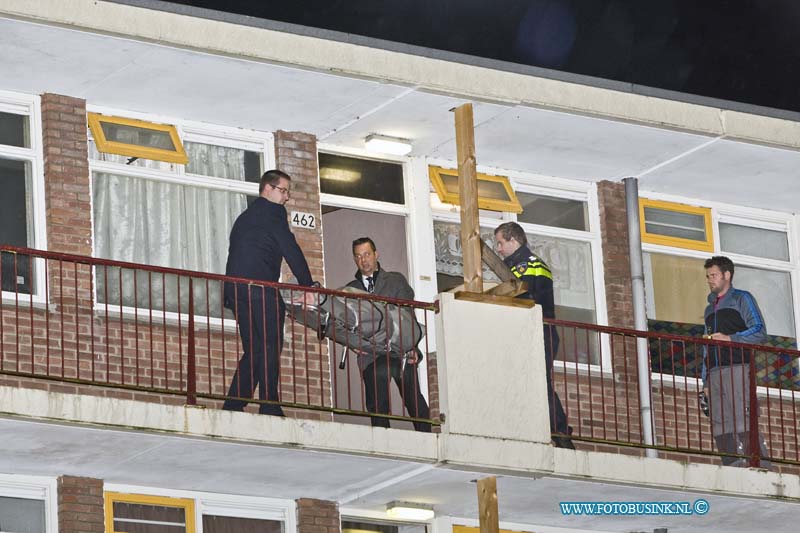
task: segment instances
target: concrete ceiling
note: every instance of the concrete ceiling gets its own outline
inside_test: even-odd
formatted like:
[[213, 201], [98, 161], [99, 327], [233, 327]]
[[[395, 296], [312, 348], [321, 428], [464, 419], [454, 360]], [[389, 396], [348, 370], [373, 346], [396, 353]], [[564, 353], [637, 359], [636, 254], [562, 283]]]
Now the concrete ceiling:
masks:
[[[372, 132], [412, 139], [415, 155], [455, 160], [452, 108], [469, 100], [396, 84], [205, 53], [0, 17], [0, 89], [35, 94], [51, 92], [84, 98], [91, 104], [215, 124], [268, 131], [281, 129], [314, 133], [323, 142], [348, 148], [362, 148], [364, 138]], [[477, 155], [479, 165], [586, 181], [615, 180], [628, 176], [641, 176], [640, 189], [705, 200], [793, 213], [800, 204], [800, 189], [796, 185], [800, 167], [800, 151], [752, 145], [727, 139], [716, 140], [703, 135], [504, 103], [474, 102]]]
[[[260, 495], [289, 499], [304, 497], [336, 501], [342, 506], [360, 511], [383, 513], [387, 502], [397, 500], [431, 504], [439, 515], [471, 520], [477, 519], [476, 485], [471, 481], [487, 474], [413, 462], [157, 434], [76, 426], [0, 417], [0, 432], [3, 436], [3, 452], [0, 456], [0, 473], [46, 476], [75, 475], [99, 478], [111, 483], [228, 494]], [[697, 533], [709, 531], [748, 532], [754, 531], [757, 516], [759, 525], [775, 533], [794, 531], [795, 527], [785, 517], [795, 510], [792, 503], [616, 485], [572, 479], [501, 476], [498, 480], [499, 509], [502, 522], [604, 532], [650, 531], [659, 527], [667, 527], [671, 533]], [[692, 501], [704, 497], [710, 504], [710, 512], [703, 516], [667, 516], [565, 517], [560, 513], [559, 502], [602, 501]]]

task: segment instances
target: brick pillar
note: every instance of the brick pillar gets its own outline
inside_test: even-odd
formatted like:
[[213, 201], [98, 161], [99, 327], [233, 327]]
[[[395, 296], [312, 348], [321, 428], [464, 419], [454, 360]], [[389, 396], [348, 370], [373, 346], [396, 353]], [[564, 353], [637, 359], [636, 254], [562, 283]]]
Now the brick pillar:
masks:
[[634, 324], [632, 300], [632, 282], [630, 270], [630, 260], [624, 183], [603, 181], [597, 184], [599, 208], [608, 317], [609, 325], [618, 327], [633, 328]]
[[[625, 188], [623, 183], [603, 181], [597, 184], [608, 317], [608, 325], [626, 328], [634, 328], [632, 285], [627, 219]], [[618, 417], [621, 431], [628, 431], [633, 439], [638, 439], [640, 430], [636, 343], [631, 339], [623, 341], [617, 337], [612, 356], [612, 366], [619, 391], [620, 384], [624, 389], [625, 400], [619, 402]]]
[[[91, 198], [88, 159], [87, 117], [85, 100], [56, 94], [45, 93], [41, 96], [44, 162], [44, 178], [46, 205], [46, 224], [48, 247], [50, 251], [92, 256]], [[55, 305], [64, 318], [64, 332], [57, 332], [55, 326], [50, 326], [50, 335], [61, 335], [64, 373], [65, 377], [78, 377], [78, 337], [72, 333], [76, 330], [75, 321], [79, 315], [92, 316], [91, 271], [88, 265], [48, 261], [46, 266], [49, 279], [49, 299], [51, 304]], [[85, 339], [88, 333], [85, 327], [79, 332]]]
[[[277, 131], [275, 135], [276, 167], [290, 175], [292, 179], [290, 200], [286, 205], [288, 213], [294, 210], [316, 215], [316, 229], [293, 228], [293, 232], [307, 260], [313, 278], [324, 285], [323, 246], [316, 138], [308, 133]], [[313, 332], [298, 324], [287, 321], [286, 338], [281, 363], [281, 401], [331, 407], [331, 367], [326, 343], [320, 345]], [[332, 416], [326, 412], [320, 414], [296, 412], [293, 416], [328, 419]], [[283, 279], [290, 279], [291, 272], [284, 263], [283, 270]]]
[[297, 507], [297, 529], [298, 533], [340, 533], [341, 529], [339, 510], [336, 502], [304, 498], [296, 501]]
[[46, 93], [41, 96], [47, 231], [48, 249], [54, 251], [86, 255], [92, 255], [90, 180], [88, 165], [88, 151], [86, 107], [84, 99]]
[[104, 517], [104, 507], [103, 480], [91, 478], [67, 476], [63, 476], [58, 478], [58, 515], [59, 533], [101, 533], [105, 530]]
[[[433, 351], [427, 354], [428, 390], [428, 400], [431, 420], [437, 420], [441, 419], [440, 406], [439, 382], [437, 352]], [[433, 426], [432, 433], [441, 433], [441, 426]]]

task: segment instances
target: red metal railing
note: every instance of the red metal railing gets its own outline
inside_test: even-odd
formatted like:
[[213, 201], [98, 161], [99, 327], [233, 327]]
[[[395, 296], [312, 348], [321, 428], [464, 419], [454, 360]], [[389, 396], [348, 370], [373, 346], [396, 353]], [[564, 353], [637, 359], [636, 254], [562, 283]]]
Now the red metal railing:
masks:
[[[799, 351], [794, 350], [648, 332], [546, 319], [558, 332], [561, 347], [554, 358], [565, 362], [554, 374], [554, 388], [564, 404], [569, 424], [573, 427], [572, 439], [595, 443], [650, 448], [681, 454], [718, 455], [725, 464], [758, 466], [765, 461], [800, 464], [800, 421], [796, 416]], [[650, 414], [641, 415], [637, 346], [643, 339], [651, 383], [646, 396], [650, 404]], [[707, 375], [709, 416], [703, 412], [699, 395], [702, 389], [701, 366], [703, 353], [708, 353], [712, 368]], [[646, 442], [644, 424], [648, 424], [653, 438], [652, 445]]]
[[[370, 416], [380, 426], [392, 419], [409, 420], [420, 430], [438, 422], [421, 395], [415, 365], [389, 353], [435, 357], [427, 335], [409, 334], [407, 328], [431, 328], [436, 305], [276, 283], [257, 282], [221, 276], [0, 245], [2, 299], [0, 303], [0, 374], [18, 379], [46, 379], [82, 387], [81, 392], [91, 393], [100, 386], [164, 396], [160, 399], [220, 407], [225, 400], [248, 400], [259, 406], [279, 406], [320, 413]], [[765, 461], [800, 464], [800, 448], [796, 408], [798, 351], [771, 347], [721, 343], [710, 340], [547, 319], [560, 335], [554, 386], [564, 405], [574, 439], [590, 443], [655, 449], [682, 454], [719, 455], [729, 462], [744, 460], [753, 466]], [[243, 353], [235, 315], [260, 319], [261, 330], [282, 330], [266, 310], [281, 305], [277, 290], [283, 290], [287, 304], [309, 293], [314, 295], [312, 307], [300, 302], [286, 319], [280, 360], [277, 398], [251, 398], [247, 389], [229, 390]], [[719, 388], [740, 391], [731, 401], [709, 395], [711, 414], [720, 416], [716, 431], [698, 403], [701, 354], [708, 349], [738, 353], [747, 371], [719, 373]], [[637, 343], [645, 340], [651, 383], [647, 396], [652, 407], [646, 421], [654, 440], [649, 444], [641, 421]], [[308, 328], [300, 322], [313, 322], [315, 308], [327, 306], [327, 311], [340, 316], [339, 327], [328, 333], [336, 342], [318, 342], [316, 328]], [[225, 283], [245, 296], [232, 299], [233, 312], [224, 306]], [[255, 381], [255, 365], [239, 369]], [[342, 343], [359, 347], [342, 358]], [[256, 331], [250, 323], [245, 335], [253, 345]], [[418, 320], [411, 322], [400, 315], [410, 309]], [[736, 433], [727, 444], [716, 437]], [[784, 383], [775, 382], [775, 375], [789, 376]], [[267, 352], [266, 337], [257, 341]], [[732, 367], [723, 360], [719, 368]]]
[[[387, 425], [390, 419], [408, 420], [425, 431], [438, 422], [429, 414], [418, 380], [414, 356], [434, 356], [424, 331], [432, 327], [436, 304], [285, 284], [265, 282], [1, 245], [0, 374], [28, 379], [44, 379], [73, 384], [85, 392], [101, 386], [153, 394], [194, 405], [201, 399], [208, 405], [239, 409], [245, 400], [256, 404], [262, 412], [272, 412], [279, 406], [311, 412], [371, 416], [375, 425]], [[356, 345], [360, 350], [341, 360], [341, 345], [317, 338], [318, 328], [309, 329], [303, 323], [312, 323], [320, 308], [340, 318], [329, 334], [336, 342]], [[276, 383], [276, 395], [268, 394], [270, 386], [254, 400], [247, 382]], [[243, 335], [256, 357], [241, 365]], [[263, 365], [263, 373], [257, 373], [259, 354], [268, 353], [277, 362]], [[284, 337], [277, 352], [266, 343], [281, 331]], [[282, 293], [290, 312], [280, 328]], [[367, 403], [371, 391], [383, 401]], [[250, 325], [245, 331], [236, 331], [243, 319]], [[239, 377], [237, 387], [230, 387], [235, 375]], [[314, 294], [309, 303], [303, 301], [306, 294]], [[225, 287], [230, 295], [225, 308]]]

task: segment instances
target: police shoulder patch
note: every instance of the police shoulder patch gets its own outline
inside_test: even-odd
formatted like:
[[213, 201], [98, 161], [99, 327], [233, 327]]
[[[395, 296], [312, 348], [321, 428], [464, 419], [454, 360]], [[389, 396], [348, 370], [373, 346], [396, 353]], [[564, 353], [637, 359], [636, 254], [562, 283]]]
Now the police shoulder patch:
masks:
[[518, 271], [523, 273], [527, 270], [528, 266], [528, 265], [527, 261], [523, 261], [516, 265], [515, 267]]

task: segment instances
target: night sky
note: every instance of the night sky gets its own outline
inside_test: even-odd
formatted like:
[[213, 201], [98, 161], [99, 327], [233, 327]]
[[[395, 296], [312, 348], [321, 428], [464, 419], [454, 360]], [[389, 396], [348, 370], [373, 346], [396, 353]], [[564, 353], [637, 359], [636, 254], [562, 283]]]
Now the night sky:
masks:
[[241, 0], [181, 0], [173, 2], [439, 49], [699, 95], [800, 112], [800, 0], [294, 0], [275, 1]]

